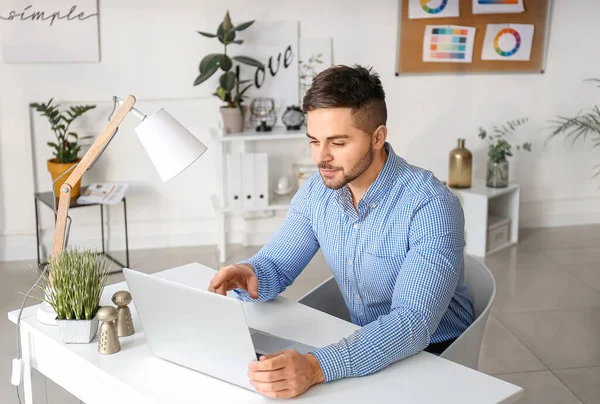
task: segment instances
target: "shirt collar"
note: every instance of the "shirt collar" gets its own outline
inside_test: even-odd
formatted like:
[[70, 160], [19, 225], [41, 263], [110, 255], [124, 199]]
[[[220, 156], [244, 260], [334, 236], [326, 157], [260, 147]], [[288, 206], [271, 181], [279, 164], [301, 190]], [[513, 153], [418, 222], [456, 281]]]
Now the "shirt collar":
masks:
[[[387, 153], [387, 157], [383, 167], [374, 181], [369, 187], [358, 204], [358, 210], [360, 214], [362, 209], [375, 207], [379, 204], [380, 200], [384, 198], [393, 186], [400, 174], [401, 168], [401, 158], [395, 154], [391, 145], [387, 142], [383, 145]], [[345, 208], [352, 205], [352, 196], [347, 183], [344, 187], [336, 190], [338, 203]]]

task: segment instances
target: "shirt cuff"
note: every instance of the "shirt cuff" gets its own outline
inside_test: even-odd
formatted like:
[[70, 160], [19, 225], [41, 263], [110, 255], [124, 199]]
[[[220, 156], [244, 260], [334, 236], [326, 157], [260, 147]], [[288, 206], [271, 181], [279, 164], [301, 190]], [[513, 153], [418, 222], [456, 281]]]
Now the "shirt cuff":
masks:
[[324, 381], [325, 383], [352, 376], [350, 356], [346, 343], [346, 339], [344, 339], [338, 343], [314, 350], [310, 353], [315, 356], [324, 374]]
[[238, 262], [236, 264], [248, 264], [252, 266], [258, 281], [258, 291], [259, 297], [257, 300], [250, 297], [247, 291], [240, 289], [234, 289], [233, 291], [237, 299], [244, 301], [252, 301], [254, 302], [265, 301], [273, 299], [278, 295], [277, 286], [277, 281], [269, 273], [268, 268], [260, 257], [255, 256], [247, 260]]

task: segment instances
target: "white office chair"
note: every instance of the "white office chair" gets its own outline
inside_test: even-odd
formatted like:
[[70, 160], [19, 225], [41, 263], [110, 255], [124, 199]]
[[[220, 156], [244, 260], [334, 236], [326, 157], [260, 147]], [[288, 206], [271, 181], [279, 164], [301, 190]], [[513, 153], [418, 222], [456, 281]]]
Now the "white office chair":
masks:
[[[496, 291], [496, 284], [492, 274], [484, 264], [469, 256], [465, 256], [465, 280], [469, 296], [472, 302], [475, 320], [440, 356], [446, 359], [477, 370], [481, 344], [486, 322], [494, 300]], [[324, 312], [347, 321], [351, 321], [348, 309], [333, 275], [298, 300], [299, 302], [313, 308]]]

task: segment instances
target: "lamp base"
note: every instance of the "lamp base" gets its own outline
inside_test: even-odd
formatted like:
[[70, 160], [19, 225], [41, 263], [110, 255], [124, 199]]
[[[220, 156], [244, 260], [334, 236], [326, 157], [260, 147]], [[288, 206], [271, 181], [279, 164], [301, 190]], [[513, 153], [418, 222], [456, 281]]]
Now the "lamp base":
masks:
[[41, 323], [47, 325], [56, 326], [56, 319], [57, 315], [55, 311], [50, 304], [44, 302], [39, 305], [37, 313], [37, 320]]

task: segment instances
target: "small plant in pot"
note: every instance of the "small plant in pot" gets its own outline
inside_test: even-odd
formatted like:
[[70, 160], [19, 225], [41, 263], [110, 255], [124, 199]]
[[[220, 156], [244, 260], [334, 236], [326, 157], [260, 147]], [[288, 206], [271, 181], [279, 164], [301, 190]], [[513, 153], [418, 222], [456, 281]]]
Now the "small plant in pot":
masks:
[[[509, 163], [507, 157], [513, 156], [512, 151], [512, 146], [509, 140], [509, 136], [514, 134], [517, 128], [527, 122], [529, 118], [521, 118], [516, 120], [508, 121], [501, 126], [494, 126], [489, 134], [484, 128], [480, 128], [478, 136], [482, 139], [487, 138], [489, 141], [486, 183], [488, 187], [498, 188], [507, 187], [509, 180]], [[515, 148], [518, 150], [522, 149], [531, 152], [532, 144], [528, 142], [521, 144], [517, 144]]]
[[52, 275], [52, 280], [50, 285], [49, 275], [45, 277], [41, 287], [44, 292], [46, 302], [51, 305], [57, 314], [56, 322], [64, 343], [90, 343], [98, 331], [98, 319], [96, 314], [100, 306], [100, 300], [111, 265], [111, 261], [90, 249], [67, 249], [57, 256], [50, 259], [48, 270]]
[[[47, 164], [53, 182], [65, 172], [80, 161], [78, 154], [81, 149], [80, 140], [92, 138], [92, 136], [81, 137], [75, 132], [70, 129], [70, 125], [78, 118], [88, 111], [95, 108], [95, 105], [72, 106], [67, 110], [62, 112], [59, 111], [60, 104], [52, 105], [53, 99], [51, 99], [46, 103], [32, 103], [31, 105], [41, 116], [45, 116], [49, 121], [51, 125], [51, 129], [56, 137], [56, 141], [47, 143], [53, 150], [54, 158], [48, 160]], [[60, 188], [70, 174], [66, 174], [54, 183], [54, 187], [55, 195], [58, 197], [60, 193]], [[81, 180], [72, 188], [71, 198], [79, 197]]]
[[226, 104], [220, 108], [226, 133], [242, 132], [246, 107], [242, 105], [245, 98], [244, 94], [252, 87], [251, 80], [240, 80], [240, 64], [234, 65], [234, 61], [264, 70], [264, 64], [259, 61], [247, 56], [239, 56], [229, 57], [227, 53], [228, 46], [232, 44], [242, 45], [243, 39], [236, 39], [236, 33], [244, 30], [252, 25], [254, 21], [245, 22], [234, 26], [228, 11], [223, 20], [218, 26], [216, 34], [198, 31], [199, 34], [209, 38], [217, 38], [224, 46], [224, 53], [213, 53], [204, 57], [200, 63], [199, 68], [200, 73], [194, 83], [194, 87], [209, 79], [219, 69], [223, 71], [219, 79], [219, 85], [214, 94]]

